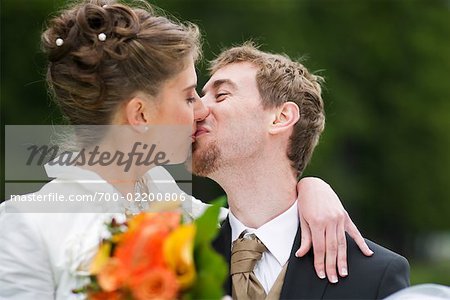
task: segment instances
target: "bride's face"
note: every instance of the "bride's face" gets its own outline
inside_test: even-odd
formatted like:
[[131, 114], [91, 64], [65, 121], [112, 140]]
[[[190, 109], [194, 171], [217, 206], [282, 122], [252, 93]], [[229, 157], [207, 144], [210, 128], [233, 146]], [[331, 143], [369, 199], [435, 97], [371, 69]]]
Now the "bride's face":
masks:
[[156, 104], [153, 108], [149, 122], [150, 127], [158, 131], [157, 138], [152, 138], [161, 146], [171, 159], [171, 163], [183, 163], [187, 156], [194, 138], [193, 137], [196, 130], [195, 121], [202, 120], [208, 115], [208, 110], [201, 101], [196, 91], [197, 81], [197, 77], [193, 59], [189, 58], [185, 69], [173, 77], [162, 84], [160, 91], [154, 100]]
[[193, 60], [190, 58], [187, 63], [185, 69], [170, 79], [163, 83], [158, 94], [154, 99], [156, 103], [155, 108], [151, 122], [154, 125], [184, 125], [194, 127], [194, 119], [201, 118], [206, 111], [206, 109], [202, 103], [196, 91], [197, 81], [197, 77]]

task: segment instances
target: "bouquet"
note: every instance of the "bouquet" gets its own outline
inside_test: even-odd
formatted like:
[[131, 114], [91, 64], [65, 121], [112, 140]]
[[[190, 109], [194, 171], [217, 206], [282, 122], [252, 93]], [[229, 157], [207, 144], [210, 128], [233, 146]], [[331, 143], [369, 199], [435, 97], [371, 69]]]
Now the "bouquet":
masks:
[[212, 249], [211, 243], [218, 231], [218, 217], [221, 204], [218, 202], [208, 208], [203, 215], [192, 223], [182, 223], [182, 214], [177, 212], [143, 212], [122, 223], [112, 220], [107, 226], [111, 234], [109, 238], [103, 240], [90, 268], [90, 283], [81, 289], [73, 292], [86, 294], [89, 299], [133, 299], [137, 300], [152, 299], [219, 299], [223, 297], [222, 285], [227, 275], [227, 267], [223, 258]]

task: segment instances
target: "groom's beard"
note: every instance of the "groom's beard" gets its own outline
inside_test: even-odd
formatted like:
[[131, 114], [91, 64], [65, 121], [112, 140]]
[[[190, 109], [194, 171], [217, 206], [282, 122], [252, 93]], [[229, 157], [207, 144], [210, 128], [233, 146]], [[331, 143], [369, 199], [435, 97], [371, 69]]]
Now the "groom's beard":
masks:
[[195, 175], [203, 177], [206, 177], [219, 169], [220, 162], [221, 152], [219, 148], [215, 142], [212, 142], [206, 145], [199, 146], [198, 142], [194, 142], [192, 146], [192, 154], [191, 161], [188, 160], [188, 169]]

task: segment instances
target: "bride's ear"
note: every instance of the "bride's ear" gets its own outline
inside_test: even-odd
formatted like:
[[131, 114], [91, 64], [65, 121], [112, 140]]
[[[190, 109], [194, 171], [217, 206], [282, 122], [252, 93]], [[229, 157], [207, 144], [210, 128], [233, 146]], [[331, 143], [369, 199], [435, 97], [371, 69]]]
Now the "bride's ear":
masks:
[[299, 107], [296, 103], [292, 102], [285, 102], [278, 108], [275, 111], [272, 118], [272, 122], [270, 125], [269, 133], [276, 134], [284, 132], [291, 129], [298, 121], [300, 117]]
[[124, 109], [124, 113], [127, 123], [132, 126], [135, 130], [139, 132], [143, 132], [147, 131], [148, 126], [150, 119], [150, 114], [149, 103], [144, 99], [140, 97], [134, 97], [126, 103]]

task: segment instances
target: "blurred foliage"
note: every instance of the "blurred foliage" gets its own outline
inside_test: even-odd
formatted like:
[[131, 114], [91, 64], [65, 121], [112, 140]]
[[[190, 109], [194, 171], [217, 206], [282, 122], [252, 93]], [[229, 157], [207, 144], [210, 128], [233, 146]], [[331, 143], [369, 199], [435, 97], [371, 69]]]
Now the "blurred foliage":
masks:
[[424, 261], [410, 261], [411, 271], [411, 285], [423, 283], [432, 283], [441, 284], [445, 285], [450, 286], [450, 261], [441, 262], [437, 263], [437, 262], [432, 263]]
[[[333, 186], [358, 226], [365, 235], [407, 256], [413, 255], [414, 236], [431, 231], [450, 232], [450, 87], [448, 83], [450, 72], [450, 2], [446, 0], [340, 0], [245, 0], [208, 1], [158, 0], [152, 2], [177, 18], [198, 23], [204, 34], [204, 51], [206, 60], [213, 58], [222, 48], [251, 39], [261, 43], [263, 50], [286, 53], [292, 57], [307, 57], [305, 64], [310, 70], [319, 70], [327, 81], [324, 93], [327, 115], [327, 127], [306, 174], [322, 177]], [[3, 124], [48, 124], [60, 122], [59, 114], [46, 93], [44, 79], [45, 61], [39, 51], [39, 36], [45, 20], [61, 6], [64, 1], [54, 0], [2, 0], [1, 5], [1, 92]], [[222, 193], [218, 186], [197, 177], [194, 183], [194, 194], [202, 199], [211, 199]], [[199, 87], [207, 80], [206, 64], [199, 64]]]

